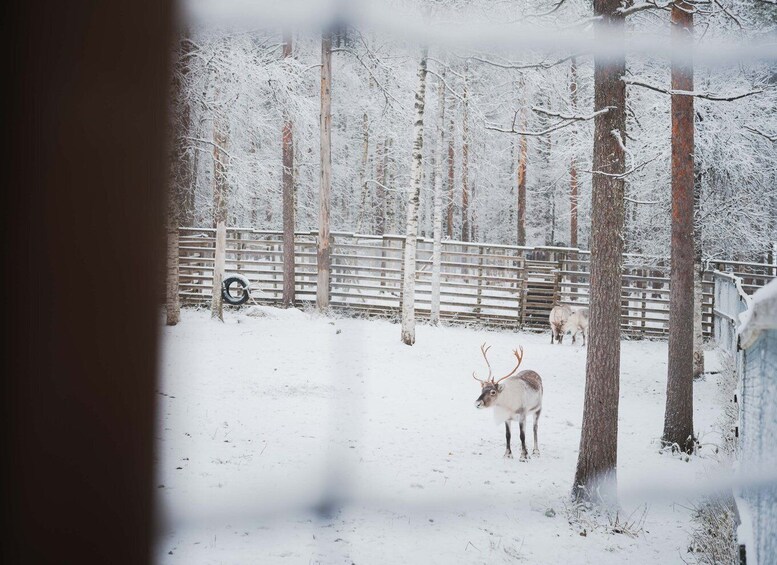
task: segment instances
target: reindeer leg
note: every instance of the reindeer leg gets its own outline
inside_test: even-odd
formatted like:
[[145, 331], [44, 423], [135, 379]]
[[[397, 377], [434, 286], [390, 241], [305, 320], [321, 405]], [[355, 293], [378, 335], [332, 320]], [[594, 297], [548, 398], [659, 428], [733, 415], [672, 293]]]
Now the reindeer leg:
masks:
[[521, 454], [520, 461], [528, 461], [528, 453], [526, 448], [525, 439], [525, 424], [526, 420], [525, 415], [521, 415], [519, 422], [520, 435], [521, 445]]
[[537, 437], [538, 427], [538, 420], [541, 412], [539, 409], [534, 415], [533, 432], [534, 446], [532, 455], [540, 456], [540, 452], [538, 448], [538, 441]]
[[586, 343], [586, 334], [585, 330], [582, 330], [582, 344], [585, 345]]
[[511, 432], [509, 422], [509, 420], [505, 421], [506, 437], [506, 450], [504, 456], [506, 458], [513, 458], [511, 450]]

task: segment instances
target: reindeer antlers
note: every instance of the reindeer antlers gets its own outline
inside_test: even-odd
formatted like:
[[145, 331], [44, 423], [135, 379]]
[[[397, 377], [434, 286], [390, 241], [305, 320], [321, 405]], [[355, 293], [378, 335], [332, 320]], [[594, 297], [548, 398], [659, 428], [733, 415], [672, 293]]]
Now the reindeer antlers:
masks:
[[480, 348], [489, 370], [489, 376], [484, 380], [479, 379], [473, 370], [473, 378], [482, 383], [490, 382], [496, 384], [513, 375], [517, 371], [521, 364], [523, 356], [523, 347], [520, 345], [518, 350], [513, 350], [513, 353], [519, 362], [512, 371], [506, 375], [495, 381], [492, 375], [491, 365], [487, 358], [487, 354], [491, 347], [483, 343]]
[[489, 370], [489, 374], [486, 380], [482, 380], [476, 377], [474, 370], [473, 373], [473, 378], [479, 382], [484, 383], [492, 379], [492, 372], [491, 368], [490, 363], [487, 358], [487, 354], [491, 346], [486, 347], [485, 341], [480, 348]]
[[519, 345], [519, 350], [513, 350], [513, 353], [517, 359], [517, 364], [513, 370], [505, 376], [500, 378], [495, 384], [497, 384], [508, 377], [513, 376], [520, 366], [522, 361], [523, 355], [523, 347]]

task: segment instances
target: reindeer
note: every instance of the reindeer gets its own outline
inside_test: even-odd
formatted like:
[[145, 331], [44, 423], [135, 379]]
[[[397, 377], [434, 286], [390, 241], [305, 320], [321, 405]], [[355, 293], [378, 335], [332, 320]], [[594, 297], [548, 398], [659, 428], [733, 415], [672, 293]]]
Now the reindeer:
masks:
[[525, 370], [515, 374], [521, 364], [523, 356], [523, 347], [513, 351], [518, 362], [514, 369], [506, 375], [496, 380], [492, 376], [491, 365], [487, 358], [487, 354], [490, 347], [484, 343], [481, 347], [481, 352], [488, 366], [489, 374], [485, 380], [479, 379], [473, 370], [473, 378], [481, 383], [482, 391], [475, 403], [476, 408], [481, 409], [493, 406], [495, 419], [499, 421], [504, 421], [506, 433], [506, 449], [504, 457], [512, 459], [510, 422], [516, 419], [519, 423], [521, 446], [521, 461], [528, 461], [528, 456], [525, 440], [525, 426], [527, 414], [533, 415], [533, 428], [534, 444], [533, 455], [539, 455], [537, 436], [538, 422], [542, 407], [543, 386], [541, 376], [533, 371]]
[[576, 310], [575, 310], [565, 323], [563, 329], [563, 333], [572, 333], [572, 343], [574, 344], [578, 333], [582, 333], [582, 344], [585, 345], [586, 341], [586, 336], [588, 332], [589, 320], [589, 308], [581, 308]]
[[572, 311], [570, 307], [566, 305], [557, 305], [552, 308], [549, 316], [549, 320], [551, 331], [551, 344], [556, 343], [561, 344], [564, 336], [564, 327], [568, 320], [572, 314]]

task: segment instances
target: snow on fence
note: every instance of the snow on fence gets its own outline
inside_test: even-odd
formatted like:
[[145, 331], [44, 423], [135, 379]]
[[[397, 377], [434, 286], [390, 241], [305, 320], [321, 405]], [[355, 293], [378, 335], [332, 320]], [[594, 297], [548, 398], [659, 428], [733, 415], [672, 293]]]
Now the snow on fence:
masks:
[[738, 531], [741, 554], [745, 555], [748, 565], [772, 563], [777, 553], [777, 486], [774, 475], [777, 463], [774, 439], [777, 435], [777, 281], [773, 281], [750, 297], [744, 292], [741, 278], [717, 271], [714, 275], [715, 289], [714, 334], [720, 348], [730, 356], [738, 376], [738, 441], [737, 456], [739, 473], [744, 477], [766, 477], [765, 481], [740, 487], [734, 494], [741, 523]]
[[[548, 314], [555, 301], [575, 306], [588, 306], [590, 253], [575, 248], [515, 246], [454, 241], [443, 241], [442, 249], [440, 313], [443, 319], [512, 328], [546, 328]], [[397, 317], [400, 309], [404, 236], [392, 235], [376, 236], [334, 232], [332, 236], [331, 307], [357, 314]], [[668, 332], [669, 286], [668, 260], [626, 253], [624, 257], [621, 316], [623, 333], [636, 336], [662, 336]], [[281, 232], [229, 228], [227, 233], [226, 272], [246, 276], [252, 283], [252, 295], [259, 303], [277, 303], [281, 301], [283, 282], [283, 245]], [[203, 304], [211, 299], [216, 230], [206, 228], [180, 228], [180, 297], [185, 304]], [[295, 233], [296, 298], [299, 304], [314, 303], [316, 291], [316, 231]], [[429, 317], [431, 307], [432, 240], [420, 238], [417, 251], [416, 314], [421, 318]], [[732, 271], [747, 277], [742, 287], [751, 290], [762, 286], [775, 275], [773, 266], [741, 262], [717, 262], [711, 266]], [[713, 310], [712, 275], [706, 274], [704, 286], [703, 323], [705, 334], [711, 335]]]

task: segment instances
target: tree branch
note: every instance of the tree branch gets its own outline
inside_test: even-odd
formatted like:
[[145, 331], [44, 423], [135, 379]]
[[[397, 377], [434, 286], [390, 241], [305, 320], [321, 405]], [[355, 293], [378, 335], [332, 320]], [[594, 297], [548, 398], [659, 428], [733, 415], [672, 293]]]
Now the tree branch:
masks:
[[464, 100], [462, 96], [452, 88], [448, 84], [446, 80], [439, 74], [434, 71], [427, 69], [427, 73], [431, 74], [438, 78], [442, 83], [444, 85], [445, 89], [452, 93], [459, 101], [464, 102]]
[[518, 111], [515, 112], [511, 129], [500, 128], [492, 124], [486, 124], [485, 129], [506, 133], [510, 133], [519, 135], [536, 137], [543, 136], [573, 124], [580, 121], [587, 121], [593, 119], [597, 116], [605, 113], [609, 111], [611, 107], [607, 107], [587, 115], [579, 116], [575, 115], [565, 116], [540, 109], [541, 108], [532, 108], [532, 110], [549, 115], [562, 117], [562, 121], [552, 125], [545, 129], [540, 131], [521, 131], [515, 130], [515, 122], [517, 117]]
[[643, 168], [650, 163], [658, 159], [661, 155], [657, 155], [651, 159], [640, 164], [635, 166], [621, 174], [607, 173], [602, 171], [584, 170], [583, 172], [591, 174], [596, 174], [612, 178], [618, 179], [622, 179]]
[[661, 93], [671, 95], [691, 96], [712, 101], [733, 101], [753, 95], [763, 93], [765, 89], [758, 89], [747, 92], [734, 95], [722, 95], [705, 92], [700, 92], [666, 89], [644, 82], [632, 79], [624, 78], [622, 80], [628, 85], [641, 87]]
[[524, 17], [529, 18], [539, 18], [547, 16], [552, 14], [558, 10], [565, 2], [567, 0], [559, 0], [550, 10], [543, 13], [529, 14]]
[[757, 134], [763, 137], [772, 142], [777, 141], [777, 134], [773, 135], [770, 135], [754, 127], [750, 126], [744, 126], [745, 129]]
[[617, 12], [625, 16], [627, 16], [641, 11], [657, 9], [660, 10], [670, 10], [674, 0], [669, 0], [665, 3], [661, 3], [657, 0], [646, 0], [644, 1], [635, 3], [628, 7], [623, 5], [615, 10]]
[[477, 56], [470, 56], [468, 59], [480, 62], [504, 69], [522, 70], [535, 69], [548, 69], [563, 63], [575, 57], [579, 57], [582, 53], [576, 53], [568, 56], [551, 63], [543, 62], [532, 64], [519, 64], [510, 62], [502, 63], [481, 57]]

